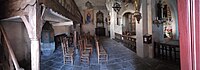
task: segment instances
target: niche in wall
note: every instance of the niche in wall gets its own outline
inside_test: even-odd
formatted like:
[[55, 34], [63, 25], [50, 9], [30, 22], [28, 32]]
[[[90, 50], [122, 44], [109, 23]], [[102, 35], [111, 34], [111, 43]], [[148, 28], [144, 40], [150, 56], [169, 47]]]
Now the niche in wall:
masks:
[[124, 21], [124, 23], [122, 27], [122, 34], [125, 35], [136, 35], [136, 24], [135, 19], [133, 13], [128, 12], [123, 15]]
[[96, 13], [96, 23], [95, 34], [98, 36], [105, 36], [105, 32], [104, 23], [104, 16], [103, 12], [99, 11]]

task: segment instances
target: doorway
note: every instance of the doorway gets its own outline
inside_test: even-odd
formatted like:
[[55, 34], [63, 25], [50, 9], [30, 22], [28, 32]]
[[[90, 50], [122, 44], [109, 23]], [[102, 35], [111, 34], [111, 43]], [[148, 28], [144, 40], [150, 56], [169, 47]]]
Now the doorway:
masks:
[[136, 35], [136, 24], [135, 19], [133, 15], [133, 13], [128, 12], [124, 14], [123, 17], [122, 31], [122, 34], [125, 35], [130, 35], [128, 36]]

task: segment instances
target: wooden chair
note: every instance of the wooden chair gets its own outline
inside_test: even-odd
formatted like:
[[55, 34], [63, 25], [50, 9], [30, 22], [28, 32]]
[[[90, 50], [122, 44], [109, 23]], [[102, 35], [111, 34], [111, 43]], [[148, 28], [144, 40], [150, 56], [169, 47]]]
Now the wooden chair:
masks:
[[98, 59], [98, 63], [103, 60], [106, 62], [108, 62], [108, 55], [106, 51], [101, 44], [100, 46], [97, 40], [96, 42], [97, 54]]
[[71, 62], [72, 66], [74, 62], [74, 48], [73, 47], [69, 47], [67, 38], [64, 38], [61, 43], [62, 49], [63, 50], [63, 54], [64, 64], [66, 64], [66, 62]]
[[87, 62], [89, 65], [90, 61], [90, 52], [89, 51], [84, 49], [83, 40], [79, 40], [78, 43], [79, 43], [80, 53], [80, 58], [81, 64], [83, 62]]
[[90, 53], [91, 55], [92, 53], [93, 47], [91, 43], [90, 42], [89, 44], [87, 39], [84, 39], [84, 49], [89, 51]]

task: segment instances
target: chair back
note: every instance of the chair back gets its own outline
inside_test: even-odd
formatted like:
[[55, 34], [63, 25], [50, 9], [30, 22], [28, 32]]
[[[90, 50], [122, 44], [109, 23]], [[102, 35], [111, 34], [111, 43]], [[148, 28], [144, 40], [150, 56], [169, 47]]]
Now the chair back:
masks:
[[83, 45], [84, 47], [83, 42], [83, 40], [80, 40], [78, 41], [79, 45], [80, 50], [79, 48], [80, 52], [80, 54], [83, 50]]

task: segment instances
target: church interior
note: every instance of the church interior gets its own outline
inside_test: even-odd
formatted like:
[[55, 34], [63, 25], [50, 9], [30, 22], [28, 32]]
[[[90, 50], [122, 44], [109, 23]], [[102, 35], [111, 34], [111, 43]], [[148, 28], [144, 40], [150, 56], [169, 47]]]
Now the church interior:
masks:
[[[185, 1], [181, 0], [0, 0], [0, 40], [0, 70], [196, 70], [200, 69], [199, 51], [199, 33], [192, 32], [191, 30], [198, 32], [199, 30], [192, 26], [192, 22], [195, 26], [199, 21], [199, 16], [195, 17], [190, 15], [198, 15], [199, 9], [194, 9], [195, 7], [199, 8], [199, 0]], [[187, 9], [193, 9], [189, 11], [189, 13]], [[197, 11], [197, 13], [191, 13]]]

